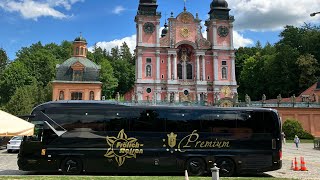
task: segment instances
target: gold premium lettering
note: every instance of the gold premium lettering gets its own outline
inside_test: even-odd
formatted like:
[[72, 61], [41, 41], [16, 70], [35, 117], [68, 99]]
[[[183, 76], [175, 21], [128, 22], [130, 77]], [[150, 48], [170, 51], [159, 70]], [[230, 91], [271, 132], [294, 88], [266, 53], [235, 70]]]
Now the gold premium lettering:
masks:
[[195, 130], [189, 135], [188, 135], [181, 139], [181, 140], [178, 144], [178, 150], [179, 152], [183, 152], [187, 151], [183, 149], [192, 148], [229, 148], [230, 146], [230, 142], [225, 140], [223, 141], [216, 140], [214, 141], [202, 141], [197, 139], [199, 139], [199, 135], [197, 132], [197, 130]]

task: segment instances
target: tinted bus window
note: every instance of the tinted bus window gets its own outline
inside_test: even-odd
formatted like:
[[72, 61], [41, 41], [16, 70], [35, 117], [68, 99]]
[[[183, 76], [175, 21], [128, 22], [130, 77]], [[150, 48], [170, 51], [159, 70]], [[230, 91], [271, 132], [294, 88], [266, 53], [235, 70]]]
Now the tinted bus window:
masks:
[[269, 133], [273, 133], [280, 132], [280, 130], [281, 129], [277, 128], [282, 126], [280, 125], [276, 115], [274, 114], [276, 113], [270, 112], [264, 112], [264, 122], [265, 132]]
[[138, 118], [139, 116], [139, 112], [126, 109], [127, 108], [113, 108], [115, 109], [110, 109], [106, 110], [105, 114], [106, 116], [105, 120], [107, 128], [106, 126], [106, 130], [108, 131], [119, 131], [123, 129], [125, 130], [129, 130], [129, 120]]
[[214, 111], [204, 110], [206, 111], [201, 111], [200, 115], [198, 118], [201, 122], [201, 127], [202, 131], [207, 132], [226, 133], [231, 133], [233, 128], [236, 128], [237, 119], [238, 113], [235, 111]]
[[247, 111], [245, 112], [241, 112], [239, 115], [237, 123], [238, 128], [246, 128], [250, 129], [251, 132], [256, 133], [265, 133], [264, 116], [263, 117], [264, 113], [263, 112], [255, 111]]
[[166, 110], [165, 113], [167, 118], [166, 121], [166, 132], [191, 132], [194, 130], [199, 130], [200, 128], [200, 121], [197, 120], [195, 112], [193, 111], [181, 110], [175, 109], [173, 110]]
[[159, 118], [159, 113], [155, 110], [150, 110], [146, 109], [142, 110], [143, 109], [138, 109], [134, 111], [141, 113], [140, 114], [137, 118], [131, 118], [130, 121], [130, 131], [145, 132], [162, 132], [165, 130], [164, 125], [164, 121]]

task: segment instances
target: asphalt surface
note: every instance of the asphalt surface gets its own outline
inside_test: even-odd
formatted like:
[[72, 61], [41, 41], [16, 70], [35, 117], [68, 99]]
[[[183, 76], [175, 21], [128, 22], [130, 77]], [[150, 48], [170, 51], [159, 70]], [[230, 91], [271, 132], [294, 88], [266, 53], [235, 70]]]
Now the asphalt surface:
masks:
[[[294, 144], [290, 143], [291, 144], [285, 144], [283, 148], [283, 165], [282, 169], [258, 175], [256, 176], [268, 176], [284, 178], [307, 179], [320, 179], [320, 150], [313, 149], [313, 144], [301, 144], [298, 150], [295, 148]], [[38, 175], [40, 173], [19, 171], [17, 164], [17, 152], [13, 153], [9, 153], [4, 149], [0, 149], [0, 176], [13, 175]], [[304, 157], [308, 171], [295, 171], [291, 170], [291, 165], [292, 161], [296, 156], [299, 161], [299, 167], [300, 165], [300, 157]], [[48, 175], [61, 175], [61, 173], [57, 173], [53, 174], [41, 173]], [[248, 175], [251, 176], [253, 175]]]

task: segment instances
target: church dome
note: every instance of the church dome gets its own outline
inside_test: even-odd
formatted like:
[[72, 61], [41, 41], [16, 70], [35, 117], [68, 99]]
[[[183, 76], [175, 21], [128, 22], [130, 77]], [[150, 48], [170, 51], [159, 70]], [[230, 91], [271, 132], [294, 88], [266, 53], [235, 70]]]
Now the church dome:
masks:
[[74, 41], [77, 42], [82, 42], [80, 41], [84, 42], [87, 42], [85, 38], [84, 39], [81, 35], [78, 37], [76, 37]]
[[226, 0], [213, 0], [210, 6], [211, 9], [215, 9], [228, 8], [228, 2], [227, 4]]
[[99, 81], [99, 72], [101, 68], [101, 66], [95, 64], [95, 63], [88, 59], [84, 57], [72, 57], [70, 58], [61, 64], [57, 66], [56, 80], [59, 81], [72, 81], [73, 73], [72, 68], [71, 68], [75, 63], [79, 63], [83, 65], [84, 68], [83, 73], [83, 81]]
[[168, 26], [166, 22], [164, 26], [165, 27], [162, 31], [161, 37], [167, 36], [166, 35], [168, 32]]

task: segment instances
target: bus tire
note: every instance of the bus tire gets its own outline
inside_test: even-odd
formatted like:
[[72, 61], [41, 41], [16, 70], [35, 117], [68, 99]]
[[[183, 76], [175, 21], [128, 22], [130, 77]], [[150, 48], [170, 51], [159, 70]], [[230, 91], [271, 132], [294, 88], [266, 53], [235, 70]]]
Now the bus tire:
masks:
[[189, 175], [194, 176], [200, 176], [204, 175], [206, 168], [206, 166], [204, 160], [201, 158], [191, 158], [187, 160], [186, 167], [187, 170]]
[[83, 164], [81, 159], [76, 157], [67, 157], [62, 161], [61, 168], [64, 175], [80, 175], [83, 170]]
[[228, 158], [218, 158], [215, 163], [216, 163], [218, 168], [219, 168], [219, 172], [220, 176], [227, 177], [232, 176], [234, 175], [236, 171], [236, 167], [234, 161], [232, 159]]

